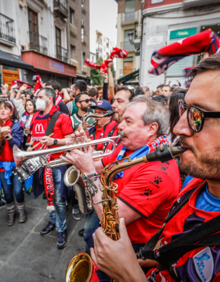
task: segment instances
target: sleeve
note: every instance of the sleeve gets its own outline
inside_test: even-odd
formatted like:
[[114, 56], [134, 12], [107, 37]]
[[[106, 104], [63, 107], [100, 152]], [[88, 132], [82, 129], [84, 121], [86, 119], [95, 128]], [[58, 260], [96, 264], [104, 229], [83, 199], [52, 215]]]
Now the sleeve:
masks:
[[72, 105], [73, 103], [72, 111], [72, 115], [76, 113], [78, 113], [78, 109], [75, 103], [75, 101], [73, 101]]
[[61, 114], [62, 116], [62, 120], [61, 127], [62, 133], [64, 136], [69, 134], [73, 133], [72, 123], [70, 118], [69, 116], [65, 114]]
[[20, 149], [22, 146], [22, 145], [24, 138], [23, 128], [21, 127], [19, 123], [16, 123], [13, 127], [11, 132], [12, 138], [8, 140], [8, 141], [12, 149], [14, 145], [17, 145]]
[[108, 83], [104, 83], [103, 88], [103, 99], [107, 100], [108, 102]]
[[157, 162], [154, 164], [143, 164], [139, 166], [139, 168], [134, 171], [131, 168], [131, 177], [129, 182], [123, 188], [117, 197], [131, 208], [140, 214], [145, 218], [152, 214], [159, 206], [163, 204], [160, 208], [161, 212], [164, 212], [166, 216], [173, 201], [172, 194], [173, 192], [168, 188], [175, 184], [167, 174], [163, 172], [158, 170], [158, 164]]
[[24, 106], [22, 104], [22, 100], [21, 99], [19, 100], [14, 99], [14, 104], [16, 108], [17, 112], [18, 110], [19, 120], [20, 120], [22, 116], [22, 115], [25, 111]]
[[69, 111], [66, 105], [62, 102], [60, 102], [59, 105], [60, 112], [65, 113], [67, 115], [69, 115]]
[[72, 115], [72, 101], [71, 101], [66, 104], [66, 105], [68, 109], [69, 113], [69, 115]]

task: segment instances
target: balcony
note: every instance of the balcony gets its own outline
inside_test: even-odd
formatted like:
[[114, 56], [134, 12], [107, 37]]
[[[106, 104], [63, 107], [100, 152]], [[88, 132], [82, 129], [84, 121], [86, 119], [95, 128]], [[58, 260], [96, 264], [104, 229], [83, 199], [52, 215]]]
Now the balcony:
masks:
[[128, 69], [120, 69], [120, 77], [123, 76], [125, 76], [137, 70], [134, 68], [130, 68]]
[[0, 13], [0, 43], [10, 46], [14, 46], [16, 42], [15, 35], [15, 29], [14, 20]]
[[47, 38], [33, 31], [29, 31], [29, 49], [37, 51], [43, 54], [47, 55], [48, 50], [47, 46]]
[[58, 45], [56, 45], [56, 58], [62, 61], [67, 63], [68, 59], [68, 50]]
[[132, 44], [128, 41], [124, 42], [121, 42], [121, 48], [126, 50], [127, 51], [135, 51], [134, 45]]
[[81, 40], [81, 41], [85, 46], [87, 43], [87, 37], [84, 35], [82, 35]]
[[83, 74], [87, 74], [87, 66], [83, 65], [82, 68], [82, 72]]
[[183, 0], [182, 6], [183, 4], [183, 9], [187, 9], [193, 7], [204, 5], [211, 4], [219, 3], [219, 0], [208, 0], [210, 1], [204, 0]]
[[124, 13], [122, 14], [122, 18], [121, 22], [122, 24], [127, 23], [137, 22], [138, 20], [138, 11], [134, 11], [132, 12]]
[[81, 7], [82, 12], [85, 14], [86, 14], [87, 8], [85, 4], [82, 4]]
[[75, 59], [70, 59], [70, 63], [78, 69], [79, 68], [79, 64], [78, 61], [74, 60]]
[[68, 18], [68, 9], [67, 0], [54, 0], [54, 14], [61, 17], [62, 18]]
[[102, 44], [102, 40], [99, 36], [97, 39], [97, 43]]
[[77, 28], [73, 25], [71, 24], [69, 25], [70, 29], [70, 35], [74, 37], [78, 36], [77, 35]]

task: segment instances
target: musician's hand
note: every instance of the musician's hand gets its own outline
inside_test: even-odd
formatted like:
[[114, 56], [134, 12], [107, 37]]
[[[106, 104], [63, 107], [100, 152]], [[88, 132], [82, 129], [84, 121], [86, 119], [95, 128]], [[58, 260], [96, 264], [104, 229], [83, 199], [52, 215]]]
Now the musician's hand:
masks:
[[[61, 156], [61, 159], [68, 162], [68, 163], [73, 164], [83, 173], [88, 174], [96, 173], [92, 157], [93, 153], [93, 148], [90, 146], [89, 146], [79, 149], [73, 149], [69, 152], [66, 153], [65, 156]], [[84, 131], [79, 131], [81, 132], [76, 132], [72, 135], [73, 141], [77, 146], [77, 143], [83, 143], [91, 140], [86, 137], [86, 135]], [[68, 145], [70, 142], [67, 141], [66, 144]]]
[[1, 128], [1, 132], [4, 136], [8, 135], [11, 131], [11, 128], [8, 126], [3, 127]]
[[46, 146], [50, 146], [54, 144], [54, 138], [48, 137], [49, 136], [44, 136], [43, 138], [42, 136], [41, 143], [42, 143], [46, 145]]
[[120, 238], [118, 241], [114, 241], [106, 236], [101, 228], [96, 230], [93, 237], [94, 241], [94, 250], [92, 247], [90, 250], [91, 256], [94, 262], [98, 267], [98, 268], [104, 272], [112, 278], [116, 278], [118, 281], [122, 282], [127, 281], [125, 282], [147, 281], [143, 271], [142, 270], [139, 265], [135, 254], [129, 238], [127, 232], [126, 225], [125, 227], [124, 219], [120, 218]]
[[7, 96], [8, 92], [9, 85], [7, 84], [1, 84], [1, 88], [2, 94]]
[[32, 151], [33, 149], [33, 147], [29, 147], [28, 146], [27, 151]]

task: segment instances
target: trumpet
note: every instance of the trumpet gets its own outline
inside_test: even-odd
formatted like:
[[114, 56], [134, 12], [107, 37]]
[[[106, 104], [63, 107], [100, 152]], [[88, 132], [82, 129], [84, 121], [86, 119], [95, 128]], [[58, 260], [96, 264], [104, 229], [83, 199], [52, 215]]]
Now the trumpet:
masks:
[[[94, 151], [93, 155], [93, 159], [101, 158], [109, 155], [113, 153], [115, 149], [116, 145], [113, 139], [120, 137], [118, 136], [113, 137], [105, 138], [97, 140], [93, 140], [93, 141], [74, 144], [48, 149], [28, 152], [20, 150], [15, 144], [13, 148], [13, 153], [14, 159], [16, 166], [16, 172], [19, 176], [21, 181], [23, 181], [30, 177], [30, 175], [37, 171], [41, 167], [52, 167], [50, 168], [66, 165], [70, 163], [64, 161], [60, 158], [52, 161], [48, 163], [46, 155], [51, 154], [58, 153], [76, 149], [85, 148], [92, 145], [96, 145], [102, 143], [111, 143], [113, 147], [112, 147], [111, 151], [107, 152], [99, 151]], [[72, 167], [68, 168], [64, 176], [64, 180], [65, 184], [69, 187], [73, 186], [78, 180], [80, 173], [74, 166], [70, 166]]]

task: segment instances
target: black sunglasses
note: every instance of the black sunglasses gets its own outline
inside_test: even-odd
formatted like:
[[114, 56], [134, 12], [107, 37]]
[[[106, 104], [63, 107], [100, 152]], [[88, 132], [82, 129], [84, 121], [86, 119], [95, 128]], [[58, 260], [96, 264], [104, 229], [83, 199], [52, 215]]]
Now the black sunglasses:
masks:
[[86, 100], [77, 101], [81, 103], [82, 102], [86, 102], [87, 103], [92, 102], [92, 99], [84, 99]]
[[187, 120], [190, 128], [193, 132], [197, 133], [201, 131], [203, 127], [205, 118], [220, 118], [220, 112], [210, 111], [205, 111], [196, 106], [190, 106], [186, 104], [184, 100], [179, 100], [179, 116], [181, 117], [187, 109]]

